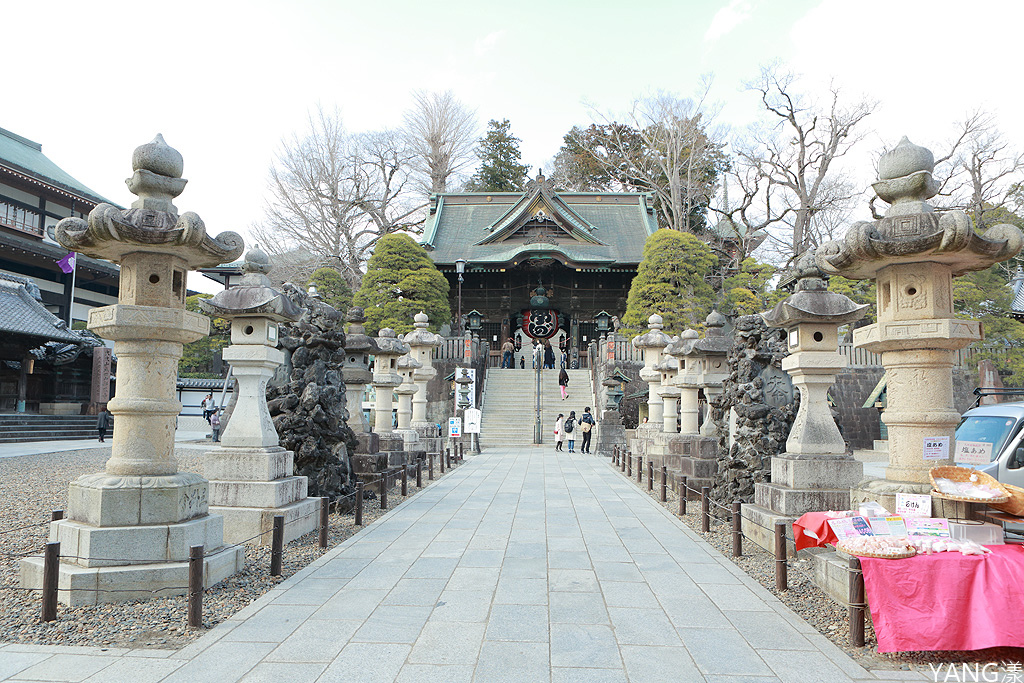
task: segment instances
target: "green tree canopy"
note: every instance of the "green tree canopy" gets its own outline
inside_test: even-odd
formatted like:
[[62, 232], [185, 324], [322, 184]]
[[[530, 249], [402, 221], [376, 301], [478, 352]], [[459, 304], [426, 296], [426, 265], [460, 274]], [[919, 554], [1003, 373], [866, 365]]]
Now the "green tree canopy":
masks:
[[761, 263], [749, 256], [742, 263], [739, 270], [723, 280], [720, 312], [738, 316], [749, 315], [769, 310], [780, 300], [786, 296], [787, 292], [773, 289], [770, 283], [777, 269], [769, 264]]
[[306, 283], [307, 288], [311, 285], [315, 285], [320, 298], [327, 304], [344, 313], [352, 306], [353, 293], [347, 282], [336, 270], [326, 267], [322, 267], [315, 270]]
[[1024, 324], [1009, 316], [1013, 293], [999, 263], [985, 270], [968, 273], [955, 279], [953, 289], [954, 309], [958, 317], [981, 320], [985, 339], [979, 346], [982, 352], [972, 359], [976, 361], [985, 358], [991, 359], [1002, 373], [1009, 373], [1002, 379], [1007, 386], [1024, 386]]
[[364, 309], [367, 320], [365, 324], [368, 334], [375, 335], [381, 328], [390, 327], [400, 335], [413, 330], [413, 316], [422, 309], [429, 317], [431, 330], [435, 331], [451, 318], [448, 296], [449, 286], [447, 279], [435, 266], [425, 250], [408, 235], [400, 232], [381, 237], [371, 257], [359, 291], [355, 295], [354, 304]]
[[646, 240], [643, 252], [643, 259], [632, 282], [627, 301], [627, 309], [622, 321], [624, 327], [633, 332], [646, 329], [648, 317], [656, 312], [663, 317], [666, 332], [675, 334], [689, 327], [696, 327], [704, 322], [715, 300], [715, 292], [707, 277], [719, 261], [707, 245], [690, 233], [660, 228]]
[[[218, 378], [222, 375], [214, 372], [214, 358], [216, 353], [230, 344], [230, 323], [226, 320], [214, 317], [211, 321], [211, 330], [210, 335], [184, 345], [182, 355], [179, 361], [178, 373], [180, 377], [203, 378]], [[202, 313], [199, 307], [199, 300], [212, 298], [211, 294], [195, 294], [186, 298], [185, 307], [189, 311]]]
[[520, 163], [521, 155], [519, 148], [520, 140], [511, 134], [509, 121], [505, 119], [500, 122], [496, 120], [489, 121], [487, 133], [481, 139], [476, 153], [481, 162], [480, 166], [468, 182], [466, 190], [473, 192], [515, 192], [524, 191], [531, 166]]

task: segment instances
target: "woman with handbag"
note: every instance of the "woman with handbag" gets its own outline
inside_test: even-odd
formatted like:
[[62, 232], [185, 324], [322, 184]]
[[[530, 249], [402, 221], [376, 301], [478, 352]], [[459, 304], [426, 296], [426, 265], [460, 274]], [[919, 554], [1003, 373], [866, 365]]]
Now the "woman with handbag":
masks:
[[579, 420], [582, 437], [581, 453], [590, 453], [590, 447], [592, 435], [592, 428], [596, 425], [596, 421], [593, 417], [590, 411], [590, 407], [586, 407], [583, 414]]
[[559, 413], [554, 426], [555, 444], [555, 450], [559, 452], [563, 451], [563, 444], [565, 439], [564, 424], [564, 418], [563, 414]]

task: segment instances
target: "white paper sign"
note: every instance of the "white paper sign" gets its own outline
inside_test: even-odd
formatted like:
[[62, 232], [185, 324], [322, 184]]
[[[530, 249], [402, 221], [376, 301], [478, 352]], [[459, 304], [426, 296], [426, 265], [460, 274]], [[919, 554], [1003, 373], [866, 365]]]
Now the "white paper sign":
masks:
[[449, 418], [448, 429], [448, 436], [451, 438], [457, 438], [461, 436], [462, 426], [462, 419], [459, 417]]
[[923, 460], [943, 460], [949, 458], [949, 450], [950, 436], [936, 436], [934, 437], [924, 437], [923, 456]]
[[481, 410], [474, 408], [469, 408], [464, 411], [465, 423], [465, 433], [470, 434], [480, 434], [481, 416]]
[[931, 496], [927, 494], [896, 493], [896, 515], [904, 517], [913, 517], [918, 518], [931, 516]]
[[992, 450], [992, 443], [988, 442], [960, 441], [956, 441], [955, 462], [964, 464], [981, 465], [987, 464], [991, 462]]

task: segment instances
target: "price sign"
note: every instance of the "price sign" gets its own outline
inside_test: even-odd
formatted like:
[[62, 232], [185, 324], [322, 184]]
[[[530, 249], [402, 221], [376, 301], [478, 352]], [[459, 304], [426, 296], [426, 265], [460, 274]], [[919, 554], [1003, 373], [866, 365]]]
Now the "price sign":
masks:
[[983, 465], [991, 462], [993, 443], [987, 442], [961, 441], [956, 441], [955, 463], [959, 463], [975, 465]]
[[923, 456], [923, 460], [943, 460], [949, 458], [949, 452], [950, 436], [937, 436], [935, 437], [924, 437]]
[[913, 517], [918, 518], [927, 517], [931, 517], [931, 496], [927, 494], [896, 493], [896, 515], [904, 517]]
[[448, 427], [448, 434], [449, 438], [457, 438], [461, 437], [462, 431], [462, 419], [459, 417], [449, 418]]

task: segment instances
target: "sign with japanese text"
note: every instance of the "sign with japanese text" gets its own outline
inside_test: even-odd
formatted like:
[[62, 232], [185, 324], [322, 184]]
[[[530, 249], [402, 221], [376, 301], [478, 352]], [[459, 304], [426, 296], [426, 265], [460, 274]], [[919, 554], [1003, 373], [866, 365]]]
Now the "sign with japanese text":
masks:
[[923, 452], [923, 460], [943, 460], [949, 458], [949, 452], [950, 436], [936, 436], [934, 437], [924, 437]]
[[448, 422], [448, 434], [449, 438], [459, 438], [462, 434], [462, 419], [459, 417], [451, 417]]
[[959, 463], [975, 465], [983, 465], [991, 462], [992, 456], [992, 443], [988, 442], [962, 441], [956, 441], [955, 462]]
[[896, 508], [895, 513], [901, 516], [918, 518], [931, 516], [931, 508], [932, 500], [930, 495], [926, 494], [914, 494], [898, 492], [896, 495]]

